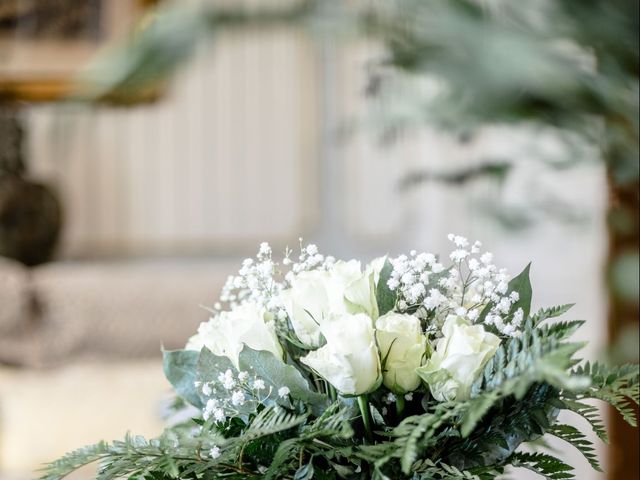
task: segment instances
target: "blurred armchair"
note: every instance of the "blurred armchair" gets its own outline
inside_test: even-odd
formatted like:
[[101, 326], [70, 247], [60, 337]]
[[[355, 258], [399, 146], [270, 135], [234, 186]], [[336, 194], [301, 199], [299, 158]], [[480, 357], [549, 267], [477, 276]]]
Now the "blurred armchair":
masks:
[[199, 306], [215, 299], [231, 267], [227, 262], [170, 260], [115, 262], [59, 262], [29, 270], [15, 262], [0, 257], [0, 363], [21, 366], [50, 366], [80, 359], [125, 359], [159, 357], [162, 344], [166, 349], [181, 348], [186, 340], [207, 317], [207, 312]]

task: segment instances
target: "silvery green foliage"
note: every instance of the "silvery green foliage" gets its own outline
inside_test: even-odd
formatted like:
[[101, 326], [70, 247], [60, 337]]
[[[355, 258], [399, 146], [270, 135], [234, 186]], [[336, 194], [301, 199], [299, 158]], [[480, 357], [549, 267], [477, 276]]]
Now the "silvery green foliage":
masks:
[[[576, 427], [557, 422], [559, 412], [566, 409], [584, 417], [603, 441], [608, 441], [604, 426], [592, 399], [611, 403], [629, 424], [636, 425], [632, 405], [638, 403], [639, 370], [637, 365], [611, 366], [580, 361], [575, 355], [585, 345], [569, 339], [585, 322], [551, 320], [569, 311], [571, 304], [530, 313], [532, 293], [528, 266], [514, 279], [495, 267], [488, 268], [498, 274], [491, 286], [504, 282], [496, 296], [481, 297], [480, 305], [462, 310], [456, 307], [472, 289], [473, 272], [492, 264], [488, 255], [465, 274], [450, 272], [470, 262], [476, 243], [465, 254], [465, 239], [452, 236], [456, 249], [451, 257], [453, 267], [438, 267], [437, 257], [413, 252], [408, 256], [376, 261], [368, 272], [377, 278], [372, 286], [379, 315], [399, 311], [418, 317], [430, 343], [441, 340], [434, 326], [447, 308], [449, 315], [463, 316], [476, 309], [467, 321], [498, 334], [501, 343], [472, 384], [469, 397], [437, 402], [425, 383], [406, 395], [395, 394], [379, 382], [357, 399], [340, 392], [300, 360], [313, 348], [297, 340], [286, 315], [277, 320], [278, 338], [285, 353], [255, 350], [244, 345], [237, 359], [215, 354], [207, 348], [164, 352], [164, 372], [181, 400], [196, 407], [202, 415], [167, 429], [159, 438], [149, 440], [129, 434], [123, 441], [103, 442], [74, 451], [43, 468], [43, 480], [58, 480], [87, 463], [98, 462], [97, 479], [245, 479], [256, 478], [279, 479], [486, 479], [495, 477], [512, 468], [527, 468], [549, 479], [574, 479], [572, 468], [552, 452], [524, 453], [520, 446], [552, 435], [576, 447], [595, 469], [601, 469], [592, 444]], [[246, 291], [232, 302], [250, 301], [254, 267], [261, 268], [275, 296], [295, 282], [295, 275], [315, 269], [329, 273], [335, 260], [319, 255], [315, 246], [305, 247], [298, 262], [282, 262], [296, 267], [291, 276], [271, 259], [271, 252], [263, 244], [257, 263], [245, 262], [237, 286], [225, 290], [228, 295]], [[419, 282], [426, 286], [440, 273], [435, 284], [446, 300], [435, 306], [425, 297], [415, 299], [411, 306], [401, 304], [407, 289]], [[515, 325], [516, 331], [506, 331], [486, 318], [505, 297], [500, 315], [504, 325]], [[281, 305], [269, 297], [262, 285], [255, 284], [270, 319], [278, 316], [266, 306], [271, 302], [277, 312]], [[522, 312], [523, 318], [514, 323], [515, 312]], [[432, 356], [433, 344], [424, 354]]]

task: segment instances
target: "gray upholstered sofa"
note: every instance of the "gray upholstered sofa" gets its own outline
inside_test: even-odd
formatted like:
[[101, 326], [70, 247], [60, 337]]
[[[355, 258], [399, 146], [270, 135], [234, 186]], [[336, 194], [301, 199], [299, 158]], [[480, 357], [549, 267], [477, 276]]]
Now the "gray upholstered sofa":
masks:
[[199, 305], [214, 302], [227, 275], [238, 265], [238, 261], [168, 260], [105, 262], [62, 262], [49, 264], [30, 271], [12, 261], [0, 258], [0, 480], [25, 480], [34, 477], [33, 470], [43, 462], [61, 455], [70, 449], [101, 439], [121, 438], [128, 430], [147, 435], [158, 434], [162, 427], [161, 406], [170, 390], [162, 374], [161, 348], [179, 348], [208, 315]]

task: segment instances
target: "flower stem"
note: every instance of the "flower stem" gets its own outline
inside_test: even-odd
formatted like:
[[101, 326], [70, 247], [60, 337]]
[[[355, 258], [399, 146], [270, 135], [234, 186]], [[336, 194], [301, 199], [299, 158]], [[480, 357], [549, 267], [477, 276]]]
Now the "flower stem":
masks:
[[368, 400], [366, 395], [361, 395], [357, 397], [358, 404], [362, 417], [365, 429], [365, 437], [368, 443], [373, 443], [373, 435], [372, 431], [371, 418], [369, 409]]
[[405, 400], [403, 396], [401, 395], [397, 395], [396, 400], [396, 412], [399, 418], [401, 416], [404, 410], [405, 404]]
[[331, 385], [329, 385], [329, 395], [332, 402], [335, 402], [337, 399], [337, 392], [335, 388]]

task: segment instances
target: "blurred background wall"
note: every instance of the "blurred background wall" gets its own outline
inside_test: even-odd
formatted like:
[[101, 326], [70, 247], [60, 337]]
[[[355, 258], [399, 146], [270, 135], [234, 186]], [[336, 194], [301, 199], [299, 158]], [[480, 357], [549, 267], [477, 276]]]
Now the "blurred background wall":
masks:
[[[366, 122], [385, 106], [367, 98], [366, 67], [375, 46], [318, 44], [296, 29], [273, 28], [218, 35], [215, 43], [201, 45], [194, 59], [181, 71], [159, 102], [133, 107], [84, 107], [62, 104], [22, 106], [20, 114], [26, 130], [25, 151], [32, 177], [47, 182], [58, 192], [64, 209], [64, 230], [55, 261], [28, 272], [8, 260], [1, 262], [0, 360], [8, 364], [27, 364], [37, 369], [0, 368], [0, 478], [29, 479], [37, 466], [76, 446], [102, 438], [118, 438], [128, 430], [151, 435], [161, 430], [160, 411], [169, 388], [162, 378], [159, 347], [179, 348], [207, 315], [198, 305], [213, 303], [226, 276], [264, 240], [279, 248], [297, 245], [299, 235], [329, 253], [366, 259], [411, 248], [446, 253], [446, 233], [454, 232], [479, 239], [495, 253], [497, 261], [515, 274], [531, 259], [535, 308], [575, 301], [574, 317], [589, 320], [582, 336], [590, 341], [588, 356], [597, 358], [606, 343], [606, 305], [601, 273], [606, 252], [606, 182], [604, 170], [597, 162], [559, 174], [547, 170], [532, 157], [556, 152], [553, 137], [531, 136], [520, 131], [488, 130], [464, 144], [427, 128], [419, 134], [401, 134], [390, 143]], [[506, 152], [522, 159], [504, 186], [486, 179], [461, 187], [435, 182], [403, 187], [403, 179], [417, 169], [445, 170]], [[480, 198], [490, 198], [495, 205], [522, 212], [544, 203], [554, 194], [574, 209], [572, 220], [541, 214], [518, 230], [502, 224]], [[36, 323], [25, 325], [31, 307], [25, 299], [34, 291], [43, 313]], [[578, 479], [600, 479], [577, 454], [570, 460], [579, 467]]]

